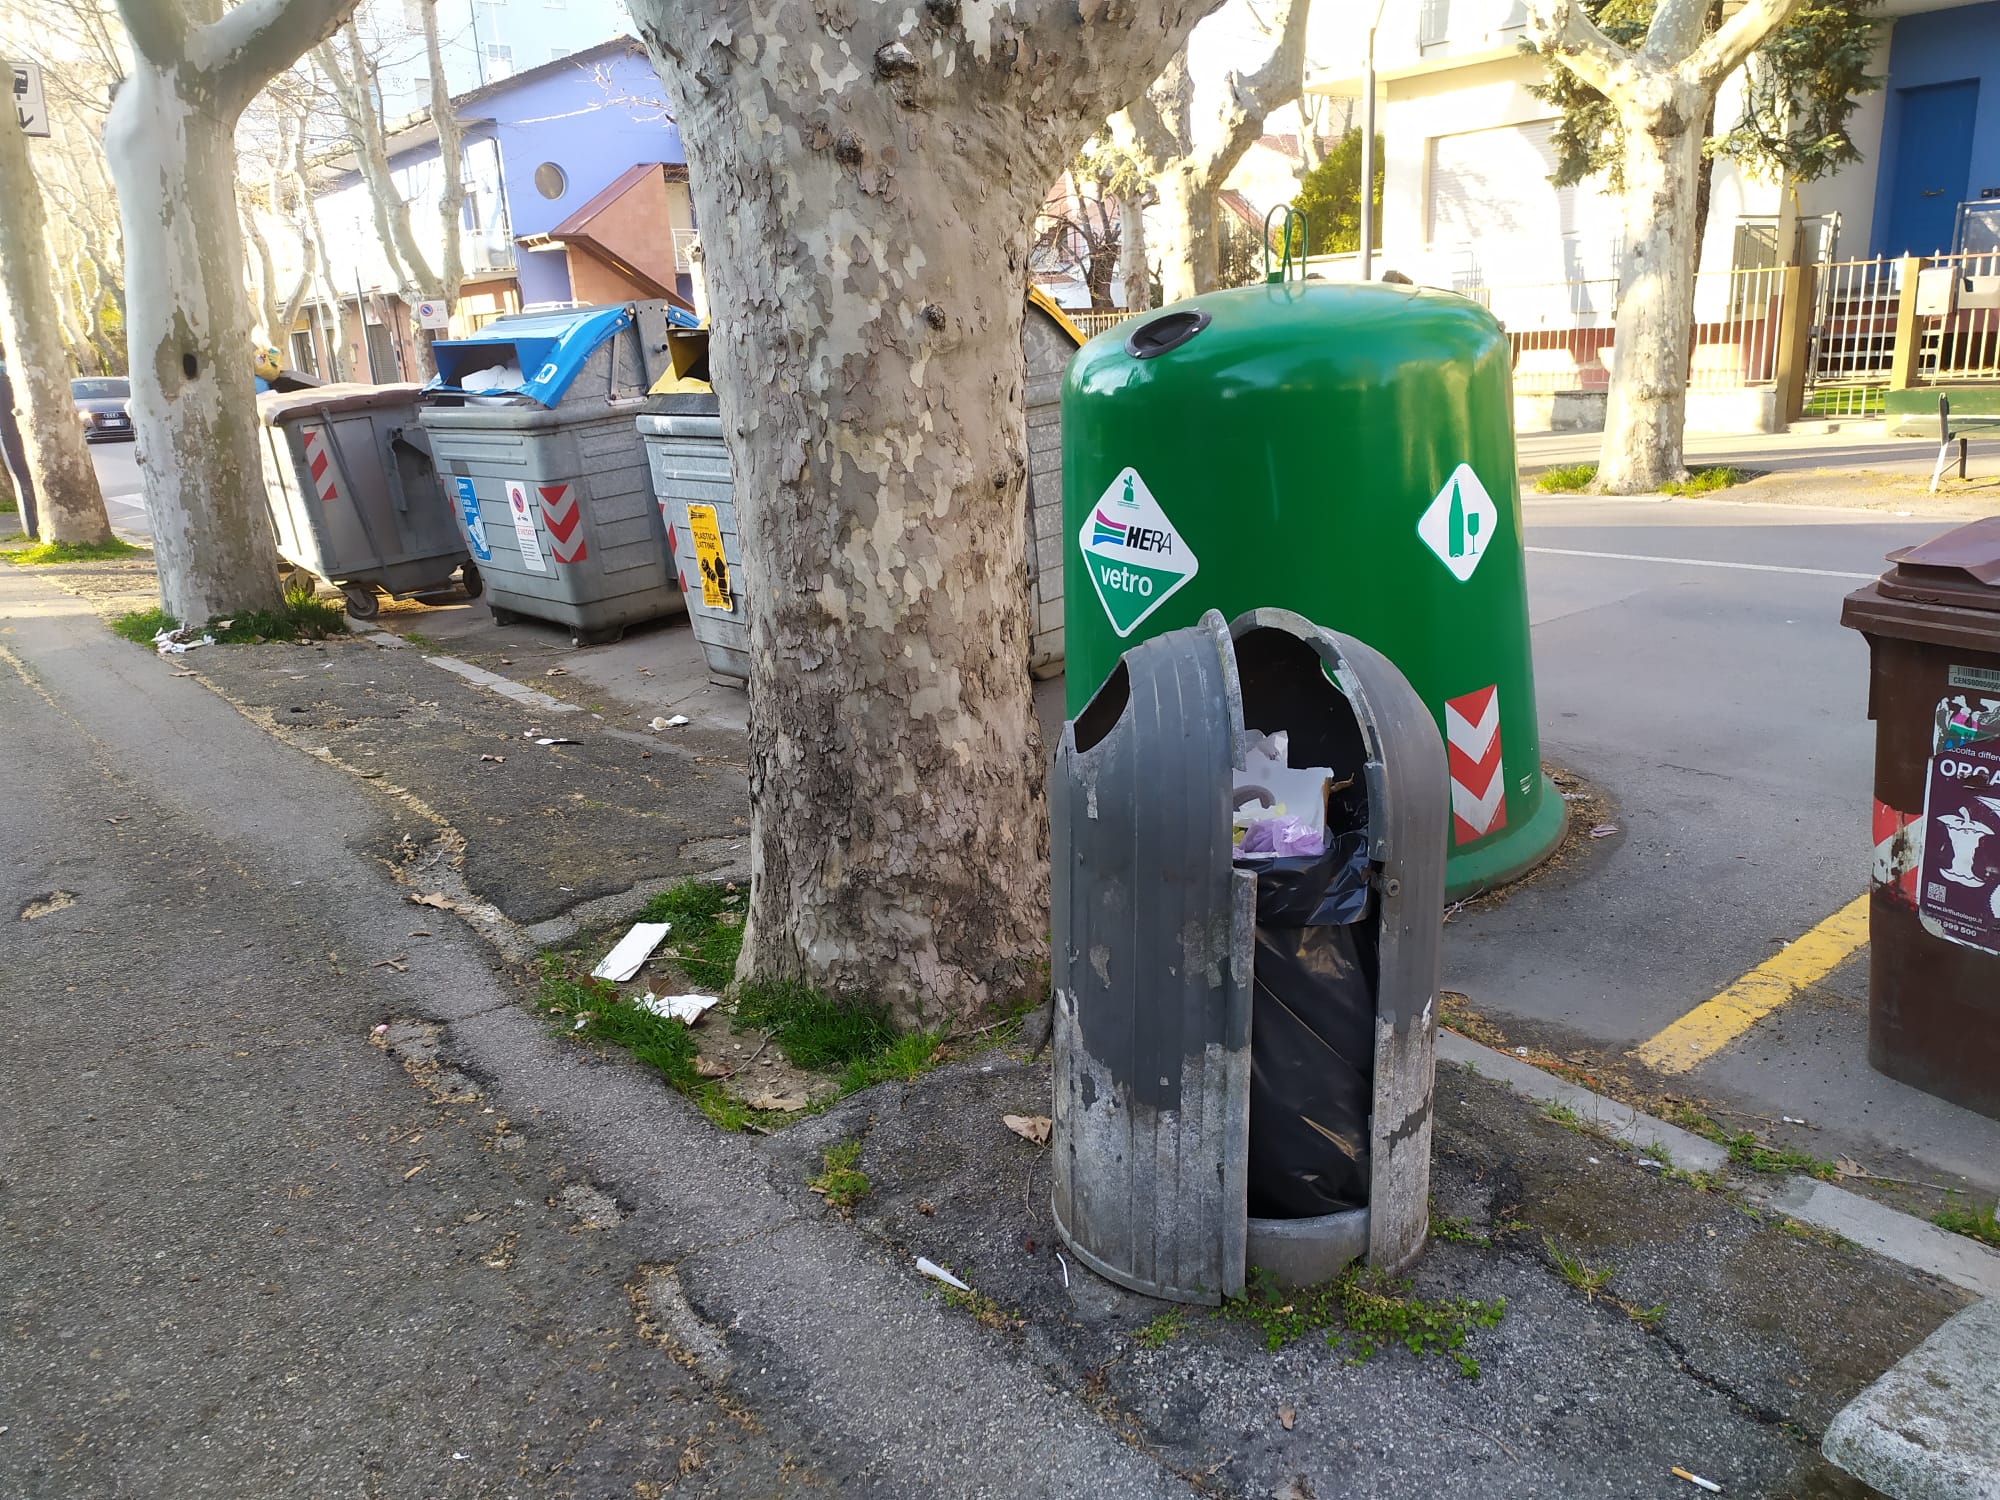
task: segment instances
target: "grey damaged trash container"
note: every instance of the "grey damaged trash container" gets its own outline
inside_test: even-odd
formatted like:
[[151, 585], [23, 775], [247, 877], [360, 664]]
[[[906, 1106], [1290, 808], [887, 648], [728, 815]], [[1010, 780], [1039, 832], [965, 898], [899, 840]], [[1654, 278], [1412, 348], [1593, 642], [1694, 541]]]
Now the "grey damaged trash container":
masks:
[[494, 617], [500, 624], [531, 617], [567, 626], [579, 645], [614, 641], [632, 624], [684, 612], [634, 421], [648, 390], [666, 368], [665, 304], [638, 303], [511, 316], [495, 320], [470, 339], [434, 343], [439, 375], [426, 389], [422, 415], [452, 507], [483, 572]]
[[678, 584], [686, 600], [692, 630], [701, 647], [712, 679], [727, 686], [746, 683], [750, 662], [740, 540], [733, 501], [732, 472], [715, 395], [691, 392], [656, 397], [638, 422]]
[[[1417, 1257], [1427, 1236], [1433, 1054], [1444, 871], [1447, 760], [1433, 718], [1397, 669], [1370, 647], [1282, 610], [1257, 610], [1226, 626], [1220, 613], [1135, 647], [1062, 736], [1051, 781], [1054, 947], [1054, 1212], [1060, 1236], [1084, 1263], [1125, 1287], [1177, 1301], [1213, 1304], [1242, 1290], [1250, 1266], [1297, 1286], [1327, 1279], [1356, 1257], [1393, 1271]], [[1364, 936], [1375, 961], [1372, 1057], [1363, 1059], [1366, 1204], [1304, 1218], [1252, 1217], [1248, 1194], [1254, 1117], [1252, 1063], [1258, 871], [1236, 866], [1231, 836], [1233, 771], [1245, 765], [1245, 730], [1290, 733], [1292, 763], [1333, 769], [1331, 826], [1352, 825], [1368, 888]]]
[[459, 572], [467, 596], [478, 596], [482, 579], [439, 488], [429, 441], [418, 420], [418, 389], [412, 385], [333, 384], [288, 393], [266, 392], [257, 399], [265, 438], [263, 459], [267, 501], [279, 554], [300, 573], [324, 579], [342, 588], [350, 615], [369, 619], [379, 610], [378, 590], [398, 597], [441, 593]]

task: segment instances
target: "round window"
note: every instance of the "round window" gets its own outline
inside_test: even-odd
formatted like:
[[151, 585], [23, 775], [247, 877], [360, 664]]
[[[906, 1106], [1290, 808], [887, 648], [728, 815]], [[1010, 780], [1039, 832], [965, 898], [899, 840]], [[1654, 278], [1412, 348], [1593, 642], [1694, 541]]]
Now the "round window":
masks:
[[544, 162], [535, 169], [533, 180], [537, 189], [545, 199], [553, 200], [561, 198], [567, 190], [566, 175], [560, 167], [552, 162]]

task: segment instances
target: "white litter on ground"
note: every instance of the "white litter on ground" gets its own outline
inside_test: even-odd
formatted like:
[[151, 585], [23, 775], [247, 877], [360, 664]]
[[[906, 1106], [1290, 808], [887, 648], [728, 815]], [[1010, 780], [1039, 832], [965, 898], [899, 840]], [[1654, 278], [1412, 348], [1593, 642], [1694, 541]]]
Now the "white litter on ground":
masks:
[[691, 1026], [710, 1008], [719, 1003], [719, 997], [699, 994], [688, 994], [672, 996], [658, 996], [649, 991], [644, 997], [633, 1002], [636, 1007], [658, 1016], [675, 1019]]
[[670, 930], [672, 923], [636, 923], [592, 972], [592, 977], [620, 983], [631, 980]]
[[937, 1280], [962, 1291], [971, 1291], [969, 1285], [925, 1257], [918, 1256], [915, 1260], [916, 1269], [922, 1274]]

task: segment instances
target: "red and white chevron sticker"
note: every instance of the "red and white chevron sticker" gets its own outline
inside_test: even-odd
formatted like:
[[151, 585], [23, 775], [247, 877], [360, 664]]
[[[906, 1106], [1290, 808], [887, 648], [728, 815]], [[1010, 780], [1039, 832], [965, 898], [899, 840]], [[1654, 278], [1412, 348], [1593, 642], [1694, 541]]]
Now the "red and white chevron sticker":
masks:
[[[587, 557], [587, 543], [581, 532], [580, 506], [571, 485], [537, 485], [543, 520], [551, 536], [551, 552], [556, 562], [568, 564], [579, 562]], [[569, 551], [564, 550], [573, 538], [575, 543]]]
[[1871, 880], [1874, 887], [1892, 887], [1892, 895], [1913, 908], [1917, 903], [1918, 868], [1923, 839], [1921, 815], [1904, 813], [1876, 799], [1873, 805], [1873, 836], [1875, 843]]
[[331, 502], [338, 497], [337, 477], [333, 469], [326, 431], [321, 427], [303, 427], [301, 432], [304, 455], [319, 498], [324, 502]]
[[1446, 701], [1444, 717], [1449, 760], [1455, 843], [1463, 845], [1505, 826], [1506, 815], [1497, 685]]

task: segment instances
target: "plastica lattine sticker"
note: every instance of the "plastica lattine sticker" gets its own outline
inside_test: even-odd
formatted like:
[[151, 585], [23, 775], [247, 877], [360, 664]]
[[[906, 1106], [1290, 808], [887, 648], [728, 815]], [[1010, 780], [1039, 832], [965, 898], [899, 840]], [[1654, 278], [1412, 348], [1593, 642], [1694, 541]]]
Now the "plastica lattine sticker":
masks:
[[1418, 536], [1460, 583], [1470, 580], [1494, 538], [1499, 512], [1478, 477], [1466, 463], [1459, 464], [1417, 523]]
[[1083, 519], [1077, 538], [1085, 569], [1117, 636], [1126, 637], [1198, 572], [1198, 561], [1134, 468], [1125, 467]]

